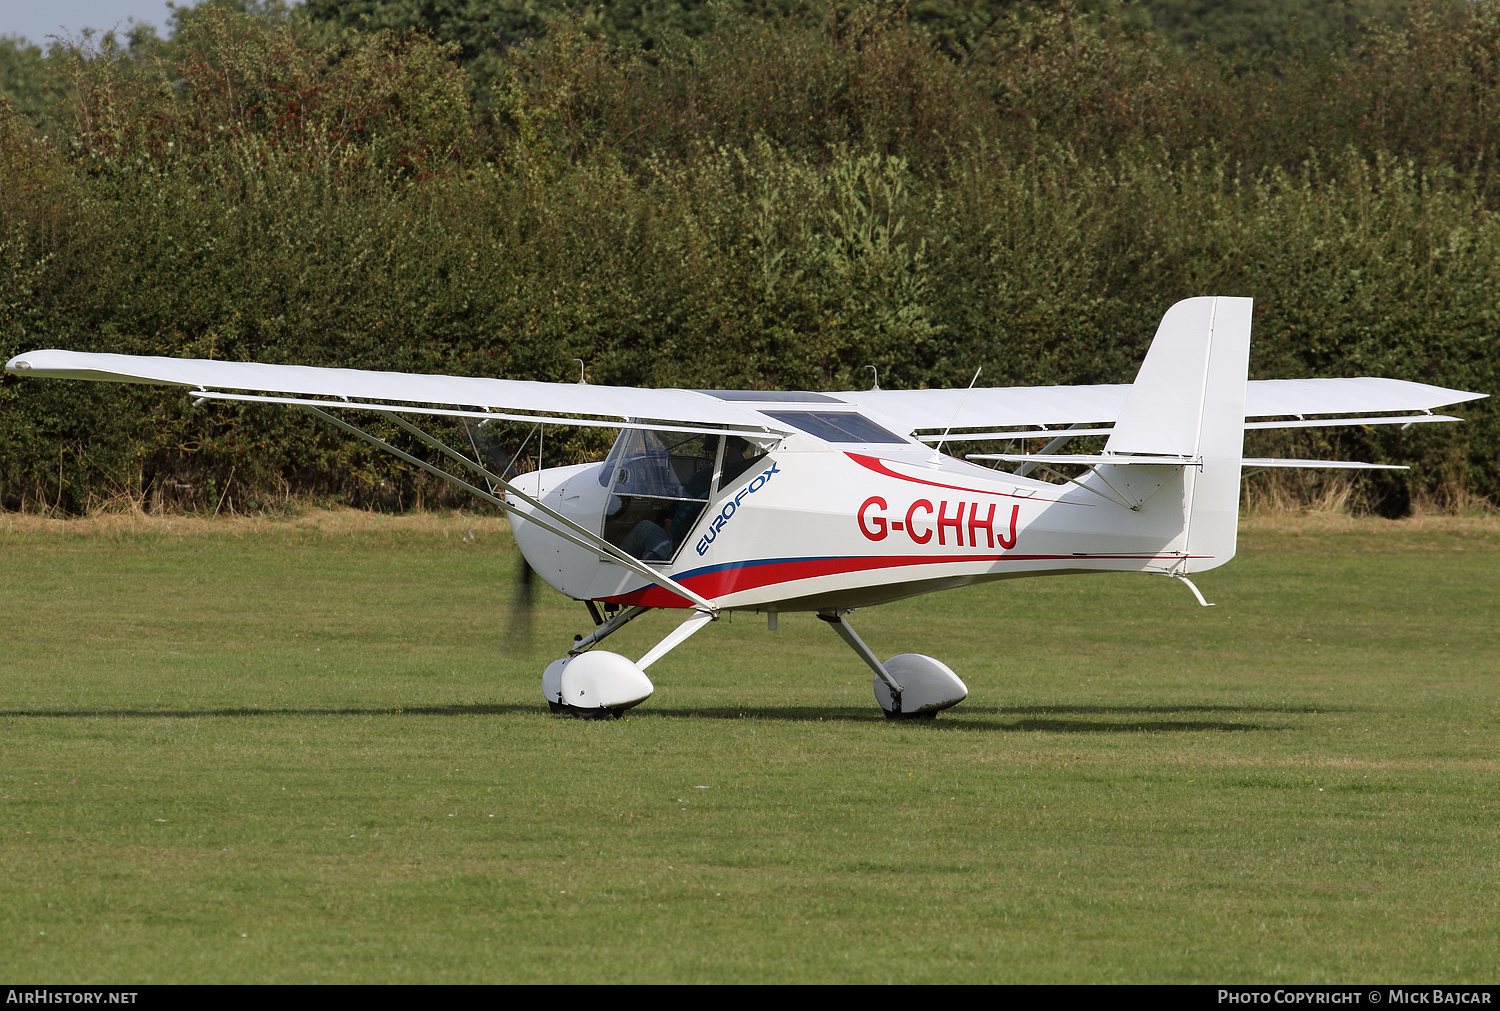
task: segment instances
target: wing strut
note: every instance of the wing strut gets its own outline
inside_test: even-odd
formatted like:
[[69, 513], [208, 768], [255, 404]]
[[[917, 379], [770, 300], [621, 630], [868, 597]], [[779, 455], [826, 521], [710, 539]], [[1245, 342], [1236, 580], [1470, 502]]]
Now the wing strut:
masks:
[[[522, 491], [514, 485], [470, 460], [396, 416], [390, 415], [391, 419], [410, 431], [424, 442], [485, 476], [486, 480], [506, 491], [554, 522], [549, 523], [535, 516], [527, 518], [567, 541], [585, 549], [606, 554], [639, 575], [662, 587], [683, 596], [717, 617], [718, 609], [712, 602], [667, 576], [653, 569]], [[504, 500], [421, 459], [394, 447], [377, 437], [319, 408], [305, 405], [307, 409], [349, 432], [503, 509], [508, 509]]]

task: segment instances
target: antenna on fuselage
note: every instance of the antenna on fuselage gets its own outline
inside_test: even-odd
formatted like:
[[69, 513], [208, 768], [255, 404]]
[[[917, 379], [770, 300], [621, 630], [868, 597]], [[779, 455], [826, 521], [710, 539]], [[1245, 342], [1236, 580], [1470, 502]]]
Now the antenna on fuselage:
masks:
[[941, 463], [941, 448], [962, 411], [968, 395], [974, 386], [982, 370], [982, 366], [977, 369], [956, 410], [953, 417], [943, 435], [937, 444], [932, 455], [927, 462], [934, 467]]
[[871, 391], [879, 391], [880, 389], [878, 382], [878, 369], [872, 365], [866, 365], [862, 367], [871, 370], [874, 375]]
[[578, 382], [579, 385], [586, 385], [585, 370], [585, 365], [584, 360], [577, 358], [571, 359], [580, 365], [580, 378]]

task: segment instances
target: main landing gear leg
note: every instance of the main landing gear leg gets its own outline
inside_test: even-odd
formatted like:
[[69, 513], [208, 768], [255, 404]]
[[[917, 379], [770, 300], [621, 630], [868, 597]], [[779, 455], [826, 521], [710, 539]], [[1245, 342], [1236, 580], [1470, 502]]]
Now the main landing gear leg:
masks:
[[641, 669], [619, 654], [601, 650], [590, 654], [589, 648], [651, 609], [636, 606], [620, 612], [598, 626], [586, 636], [576, 636], [567, 656], [549, 664], [543, 674], [543, 692], [552, 713], [567, 714], [584, 719], [617, 719], [627, 709], [642, 702], [653, 693], [654, 687]]
[[921, 654], [898, 654], [883, 663], [844, 619], [844, 611], [819, 612], [818, 617], [828, 623], [875, 673], [873, 688], [876, 700], [887, 717], [893, 719], [932, 719], [940, 711], [958, 704], [967, 696], [967, 687], [948, 667], [935, 659]]
[[586, 719], [614, 719], [630, 708], [644, 701], [655, 691], [644, 670], [716, 617], [715, 612], [699, 609], [636, 663], [614, 652], [589, 648], [650, 609], [638, 605], [618, 614], [586, 636], [577, 636], [568, 656], [552, 662], [543, 673], [543, 693], [552, 711]]

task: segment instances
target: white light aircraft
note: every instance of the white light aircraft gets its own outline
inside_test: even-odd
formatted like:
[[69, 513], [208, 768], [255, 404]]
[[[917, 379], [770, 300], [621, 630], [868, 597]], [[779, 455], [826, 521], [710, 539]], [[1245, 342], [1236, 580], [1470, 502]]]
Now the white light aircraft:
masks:
[[[811, 611], [827, 622], [873, 671], [876, 701], [893, 718], [931, 717], [967, 697], [964, 681], [935, 658], [907, 652], [882, 661], [849, 626], [849, 611], [916, 595], [996, 579], [1106, 571], [1142, 572], [1177, 578], [1207, 607], [1190, 575], [1226, 564], [1235, 554], [1240, 481], [1247, 469], [1294, 466], [1374, 468], [1363, 463], [1242, 458], [1245, 430], [1456, 421], [1432, 409], [1485, 396], [1411, 382], [1377, 378], [1246, 381], [1253, 305], [1248, 298], [1200, 297], [1178, 302], [1165, 314], [1133, 385], [816, 392], [645, 389], [43, 350], [18, 355], [5, 366], [14, 375], [185, 386], [194, 400], [276, 403], [304, 409], [505, 509], [524, 558], [553, 588], [587, 604], [596, 626], [543, 672], [543, 693], [553, 710], [593, 718], [616, 716], [653, 694], [645, 669], [726, 611], [764, 612], [772, 630], [781, 612]], [[510, 479], [412, 423], [420, 415], [482, 422], [500, 420], [620, 430], [603, 462], [542, 469]], [[595, 647], [628, 622], [655, 607], [686, 610], [686, 620], [637, 661]], [[364, 411], [390, 420], [447, 460], [446, 469], [389, 444], [346, 419]], [[942, 455], [948, 443], [1050, 440], [1038, 453]], [[1080, 436], [1108, 436], [1098, 454], [1066, 454], [1065, 443]], [[1027, 475], [1066, 465], [1084, 472], [1054, 484]]]

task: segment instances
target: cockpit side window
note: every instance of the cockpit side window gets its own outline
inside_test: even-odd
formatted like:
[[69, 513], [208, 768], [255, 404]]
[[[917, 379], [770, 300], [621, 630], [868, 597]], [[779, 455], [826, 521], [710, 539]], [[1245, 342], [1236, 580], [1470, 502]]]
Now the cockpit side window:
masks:
[[632, 556], [650, 561], [669, 561], [706, 505], [719, 456], [720, 436], [635, 429], [622, 432], [600, 472], [600, 480], [611, 492], [606, 501], [603, 537]]
[[725, 439], [725, 446], [720, 468], [719, 478], [715, 490], [727, 488], [733, 485], [762, 458], [768, 453], [766, 449], [741, 437], [730, 436]]
[[606, 501], [603, 537], [632, 556], [650, 561], [668, 561], [675, 555], [702, 514], [711, 493], [734, 483], [768, 451], [744, 438], [637, 429], [622, 431], [600, 471], [599, 481], [611, 491]]

